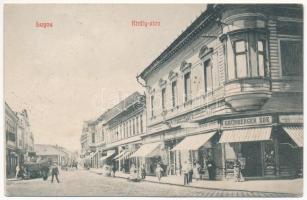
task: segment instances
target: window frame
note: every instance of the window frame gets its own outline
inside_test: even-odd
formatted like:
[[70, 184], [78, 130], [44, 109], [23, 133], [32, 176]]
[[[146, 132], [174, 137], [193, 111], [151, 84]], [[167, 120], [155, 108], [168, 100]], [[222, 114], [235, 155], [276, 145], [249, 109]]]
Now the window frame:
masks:
[[165, 87], [161, 89], [161, 101], [162, 111], [165, 111], [166, 109], [166, 88]]
[[[209, 93], [213, 91], [213, 66], [212, 59], [210, 58], [208, 58], [201, 63], [203, 63], [204, 77], [204, 84], [205, 94]], [[208, 88], [207, 75], [207, 68], [210, 67], [211, 77], [211, 91], [208, 92]], [[209, 63], [206, 65], [204, 64]]]
[[153, 93], [150, 97], [151, 107], [151, 117], [154, 117], [154, 98], [155, 98]]
[[[237, 56], [245, 55], [245, 60], [246, 76], [244, 77], [248, 77], [250, 69], [249, 71], [250, 64], [249, 66], [249, 61], [248, 57], [250, 56], [250, 50], [249, 52], [250, 45], [248, 44], [249, 40], [247, 38], [245, 34], [244, 35], [244, 39], [241, 38], [239, 39], [234, 40], [233, 43], [234, 60], [235, 66], [235, 77], [236, 79], [245, 78], [243, 77], [238, 77], [238, 69]], [[239, 42], [244, 42], [244, 48], [245, 50], [241, 52], [237, 52], [236, 44]]]
[[[183, 75], [184, 85], [184, 102], [189, 102], [187, 101], [191, 100], [191, 72], [189, 72], [191, 71], [187, 72]], [[187, 87], [187, 82], [186, 77], [188, 76], [189, 78], [189, 87]], [[188, 93], [189, 91], [189, 95]]]
[[[299, 36], [287, 35], [287, 37], [278, 38], [278, 55], [280, 70], [280, 77], [284, 79], [296, 79], [298, 78], [303, 79], [303, 76], [288, 76], [283, 74], [283, 70], [281, 56], [281, 41], [294, 41], [303, 42], [303, 38]], [[304, 70], [304, 57], [303, 58], [303, 72]], [[304, 44], [303, 46], [303, 51], [304, 49]], [[303, 54], [301, 55], [304, 56]]]
[[[237, 30], [227, 34], [222, 37], [221, 40], [223, 42], [223, 46], [225, 69], [225, 83], [240, 79], [253, 78], [270, 78], [269, 63], [268, 64], [269, 59], [268, 49], [269, 35], [268, 30], [260, 28], [261, 29], [253, 29]], [[245, 41], [245, 48], [246, 68], [247, 66], [246, 72], [247, 72], [245, 77], [238, 77], [238, 68], [236, 55], [243, 55], [243, 52], [236, 53], [236, 48], [235, 46], [237, 41]], [[259, 64], [258, 45], [258, 41], [262, 41], [264, 46], [263, 52], [264, 66], [264, 76], [260, 76]], [[233, 56], [234, 68], [234, 77], [231, 79], [229, 79], [229, 60], [229, 56]], [[231, 45], [232, 53], [229, 50], [229, 45]], [[253, 75], [253, 71], [257, 73], [257, 76]], [[253, 48], [255, 48], [253, 52]]]
[[178, 94], [178, 89], [177, 80], [175, 80], [171, 82], [172, 94], [172, 107], [174, 108], [176, 107], [178, 103], [177, 104]]

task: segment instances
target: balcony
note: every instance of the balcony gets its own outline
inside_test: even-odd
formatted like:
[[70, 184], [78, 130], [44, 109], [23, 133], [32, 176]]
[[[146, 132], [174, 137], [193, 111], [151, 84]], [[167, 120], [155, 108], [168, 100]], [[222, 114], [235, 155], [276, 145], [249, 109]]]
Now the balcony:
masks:
[[271, 96], [271, 82], [269, 78], [264, 78], [258, 77], [256, 78], [246, 78], [233, 80], [225, 83], [225, 100], [235, 111], [239, 111], [256, 110], [260, 109]]

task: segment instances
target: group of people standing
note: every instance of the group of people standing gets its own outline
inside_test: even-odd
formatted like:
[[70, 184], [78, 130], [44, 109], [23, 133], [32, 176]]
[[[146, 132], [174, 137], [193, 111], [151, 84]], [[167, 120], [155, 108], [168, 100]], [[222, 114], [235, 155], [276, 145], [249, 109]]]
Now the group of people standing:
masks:
[[[201, 179], [202, 168], [199, 162], [197, 161], [196, 160], [193, 164], [193, 166], [191, 162], [185, 161], [183, 166], [182, 168], [184, 180], [184, 185], [187, 185], [192, 182], [193, 178], [193, 176], [196, 180], [197, 181]], [[216, 169], [214, 162], [210, 160], [209, 159], [206, 163], [206, 167], [208, 172], [208, 175], [210, 180], [214, 180], [215, 178], [215, 167]]]
[[[50, 172], [52, 177], [51, 182], [53, 182], [54, 178], [54, 176], [58, 184], [60, 182], [58, 177], [59, 175], [59, 170], [57, 165], [55, 164], [57, 163], [54, 163], [50, 165], [42, 165], [39, 170], [40, 170], [40, 173], [44, 181], [46, 181], [48, 178]], [[21, 165], [17, 165], [16, 168], [16, 179], [20, 178], [25, 180], [28, 175], [27, 174], [27, 168]]]

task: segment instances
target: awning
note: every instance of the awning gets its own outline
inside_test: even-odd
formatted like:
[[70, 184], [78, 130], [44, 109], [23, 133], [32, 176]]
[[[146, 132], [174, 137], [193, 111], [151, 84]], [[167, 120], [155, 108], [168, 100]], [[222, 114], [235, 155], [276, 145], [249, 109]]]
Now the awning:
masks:
[[108, 150], [107, 153], [107, 155], [100, 158], [101, 162], [102, 161], [112, 156], [115, 152], [115, 150]]
[[189, 136], [185, 138], [178, 144], [172, 149], [172, 151], [179, 150], [196, 150], [198, 149], [209, 141], [212, 136], [217, 132], [215, 130], [214, 132], [204, 133], [206, 134], [201, 134], [197, 135]]
[[97, 150], [96, 152], [92, 152], [89, 157], [89, 159], [92, 159], [98, 152]]
[[160, 153], [159, 149], [161, 144], [160, 142], [156, 142], [154, 143], [144, 144], [144, 145], [140, 147], [137, 151], [130, 156], [131, 157], [152, 157], [159, 156], [160, 154]]
[[297, 145], [299, 147], [303, 147], [303, 141], [304, 143], [303, 134], [303, 127], [295, 126], [283, 126], [283, 128], [285, 131], [290, 137]]
[[228, 130], [224, 130], [221, 137], [219, 141], [219, 143], [227, 143], [244, 142], [257, 141], [261, 141], [270, 140], [271, 133], [272, 127], [262, 127], [260, 128], [250, 128], [242, 129]]
[[118, 159], [128, 151], [125, 150], [121, 152], [112, 159]]
[[130, 156], [131, 155], [136, 151], [129, 151], [125, 153], [120, 159], [128, 159]]

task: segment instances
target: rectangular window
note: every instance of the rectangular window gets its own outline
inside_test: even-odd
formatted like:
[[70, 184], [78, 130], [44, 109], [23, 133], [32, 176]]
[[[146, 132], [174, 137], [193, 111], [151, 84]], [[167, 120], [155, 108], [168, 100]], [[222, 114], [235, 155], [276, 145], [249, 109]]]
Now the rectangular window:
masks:
[[282, 69], [282, 75], [285, 76], [303, 76], [303, 45], [302, 41], [291, 41], [281, 40], [280, 43], [280, 54]]
[[258, 41], [257, 44], [258, 60], [258, 65], [259, 75], [260, 77], [264, 77], [265, 75], [265, 58], [264, 60], [265, 56], [265, 45], [264, 41]]
[[134, 117], [132, 122], [133, 124], [133, 135], [135, 135], [135, 118]]
[[125, 129], [124, 124], [125, 123], [121, 123], [121, 128], [122, 126], [121, 131], [121, 137], [123, 140], [124, 137], [124, 133], [125, 131], [124, 127]]
[[126, 135], [125, 133], [126, 136], [124, 137], [128, 137], [128, 121], [126, 121], [125, 125], [126, 123]]
[[225, 52], [227, 63], [226, 61], [227, 67], [227, 74], [228, 74], [227, 78], [228, 80], [232, 80], [236, 78], [235, 71], [235, 63], [233, 54], [233, 50], [231, 42], [228, 39], [227, 42], [224, 47], [224, 54]]
[[95, 133], [92, 133], [92, 143], [95, 143]]
[[136, 134], [140, 133], [139, 132], [139, 117], [137, 115], [136, 120]]
[[210, 59], [208, 60], [204, 63], [204, 75], [205, 79], [204, 77], [205, 87], [205, 93], [211, 92], [213, 90], [213, 86], [212, 69], [212, 63]]
[[154, 97], [152, 94], [151, 99], [151, 115], [153, 118], [154, 114]]
[[174, 108], [177, 104], [177, 81], [173, 81], [172, 84], [172, 105]]
[[131, 120], [129, 120], [129, 138], [132, 134], [132, 127]]
[[245, 41], [241, 40], [235, 42], [235, 58], [237, 73], [237, 78], [240, 78], [247, 77], [247, 52], [246, 47], [247, 43]]
[[161, 98], [162, 104], [162, 110], [165, 110], [165, 104], [166, 96], [165, 98], [166, 93], [166, 89], [164, 87], [161, 92], [161, 96], [162, 100]]
[[143, 117], [144, 116], [140, 115], [140, 127], [141, 131], [140, 129], [141, 133], [143, 133]]
[[185, 74], [184, 77], [184, 90], [185, 98], [185, 102], [189, 100], [190, 100], [191, 96], [191, 85], [190, 72], [189, 72]]

